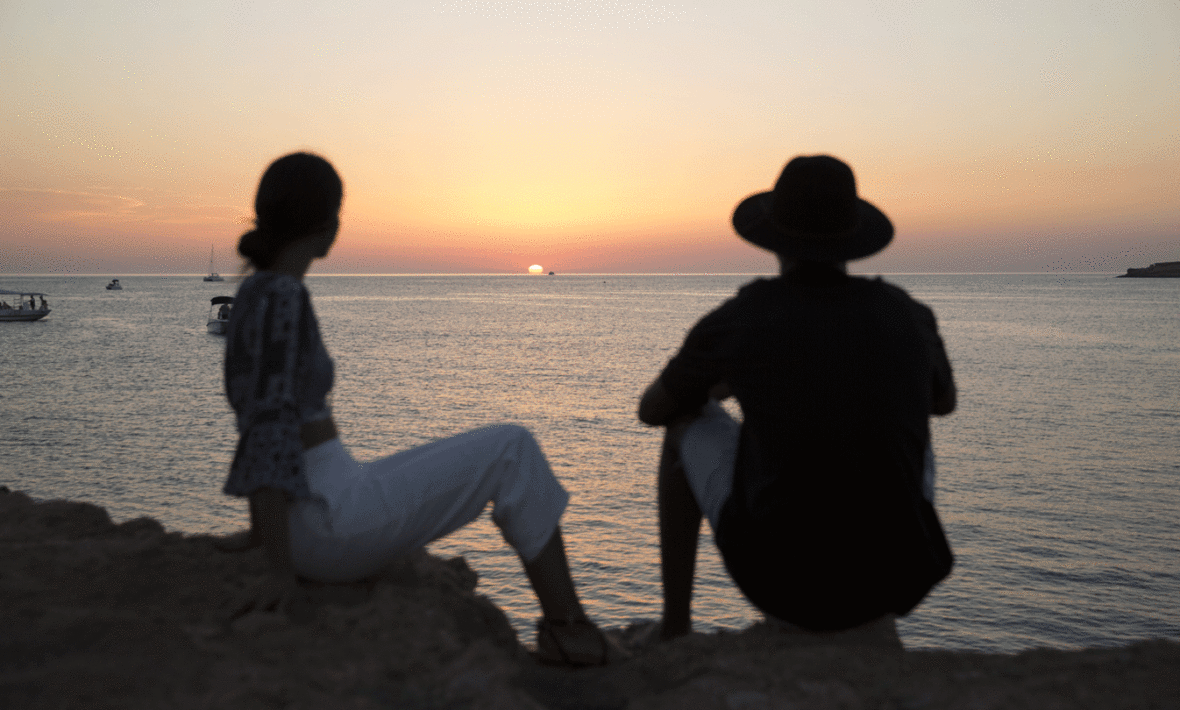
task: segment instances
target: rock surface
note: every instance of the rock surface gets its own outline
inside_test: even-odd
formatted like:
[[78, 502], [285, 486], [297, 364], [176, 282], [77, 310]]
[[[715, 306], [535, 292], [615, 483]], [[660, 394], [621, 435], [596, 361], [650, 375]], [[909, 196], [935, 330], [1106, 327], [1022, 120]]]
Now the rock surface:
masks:
[[1041, 650], [1012, 655], [901, 651], [897, 640], [853, 632], [826, 636], [790, 634], [760, 624], [740, 632], [693, 635], [673, 643], [639, 645], [640, 625], [613, 632], [636, 652], [634, 659], [613, 667], [575, 671], [537, 665], [517, 639], [503, 612], [475, 592], [477, 577], [460, 558], [444, 561], [423, 552], [403, 559], [368, 584], [310, 586], [311, 607], [298, 623], [281, 613], [258, 611], [231, 619], [226, 611], [243, 589], [266, 577], [266, 566], [260, 551], [226, 555], [214, 549], [211, 537], [166, 533], [157, 522], [145, 518], [114, 525], [103, 509], [88, 504], [59, 501], [40, 503], [0, 487], [0, 708], [472, 708], [715, 708], [719, 710], [927, 708], [1180, 708], [1180, 645], [1174, 640], [1144, 641], [1120, 648], [1066, 652]]

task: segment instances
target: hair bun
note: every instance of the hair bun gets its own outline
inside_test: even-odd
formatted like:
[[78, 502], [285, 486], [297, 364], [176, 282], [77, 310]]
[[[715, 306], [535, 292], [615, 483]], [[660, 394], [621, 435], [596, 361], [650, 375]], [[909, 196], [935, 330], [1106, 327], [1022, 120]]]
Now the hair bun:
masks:
[[240, 255], [246, 259], [257, 268], [264, 269], [270, 265], [274, 258], [274, 240], [268, 237], [266, 231], [259, 226], [252, 230], [243, 234], [239, 241], [237, 249]]

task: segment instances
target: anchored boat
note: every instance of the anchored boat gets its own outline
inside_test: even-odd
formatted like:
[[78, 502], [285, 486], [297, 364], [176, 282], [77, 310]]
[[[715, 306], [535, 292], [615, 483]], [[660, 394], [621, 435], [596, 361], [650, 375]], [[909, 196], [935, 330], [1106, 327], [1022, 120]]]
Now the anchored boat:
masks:
[[214, 251], [212, 245], [209, 263], [209, 274], [203, 278], [203, 281], [208, 282], [220, 282], [224, 281], [224, 278], [214, 271]]
[[207, 324], [207, 331], [212, 334], [224, 335], [226, 332], [234, 298], [229, 296], [218, 296], [212, 298]]
[[[51, 312], [43, 293], [5, 290], [0, 289], [0, 322], [13, 321], [35, 321], [43, 318]], [[8, 297], [15, 296], [15, 303], [10, 302]], [[37, 299], [41, 300], [39, 305]]]

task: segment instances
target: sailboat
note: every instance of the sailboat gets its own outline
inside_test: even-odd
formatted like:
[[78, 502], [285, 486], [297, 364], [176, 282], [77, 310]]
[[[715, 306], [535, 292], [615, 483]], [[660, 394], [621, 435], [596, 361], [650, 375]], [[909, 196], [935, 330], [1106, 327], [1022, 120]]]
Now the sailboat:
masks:
[[203, 281], [208, 282], [221, 282], [225, 280], [217, 273], [213, 270], [214, 260], [214, 251], [211, 245], [210, 261], [209, 264], [209, 274], [203, 278]]

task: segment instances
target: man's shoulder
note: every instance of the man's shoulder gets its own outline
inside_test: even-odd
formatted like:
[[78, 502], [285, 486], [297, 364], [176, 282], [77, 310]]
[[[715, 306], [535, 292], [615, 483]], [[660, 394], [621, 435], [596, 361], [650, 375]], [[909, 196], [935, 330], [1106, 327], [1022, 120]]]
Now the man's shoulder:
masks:
[[881, 275], [876, 276], [850, 276], [849, 281], [865, 292], [870, 293], [878, 294], [884, 297], [899, 298], [901, 299], [912, 300], [912, 298], [904, 288], [885, 280]]
[[733, 322], [742, 319], [744, 315], [756, 310], [763, 304], [774, 298], [775, 280], [771, 279], [760, 278], [742, 285], [734, 295], [709, 312], [705, 314], [698, 320], [698, 324], [717, 324]]
[[737, 294], [723, 305], [736, 310], [745, 310], [754, 309], [777, 302], [788, 297], [788, 291], [783, 288], [783, 281], [781, 277], [775, 278], [759, 278], [745, 284], [739, 288]]
[[933, 311], [927, 306], [911, 296], [904, 288], [884, 280], [881, 276], [874, 277], [855, 277], [849, 280], [856, 284], [858, 289], [868, 297], [905, 307], [924, 316], [933, 317]]

